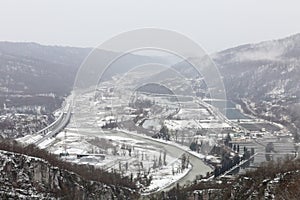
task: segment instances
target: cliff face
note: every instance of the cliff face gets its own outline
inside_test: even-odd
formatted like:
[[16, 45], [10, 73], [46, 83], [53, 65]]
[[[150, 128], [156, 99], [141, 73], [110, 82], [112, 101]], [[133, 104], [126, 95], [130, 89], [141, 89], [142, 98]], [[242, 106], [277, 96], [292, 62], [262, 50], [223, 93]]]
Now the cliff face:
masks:
[[118, 199], [134, 199], [135, 197], [133, 192], [128, 189], [103, 184], [98, 182], [86, 181], [76, 174], [71, 172], [54, 167], [44, 160], [37, 158], [15, 153], [4, 151], [0, 151], [0, 199], [16, 198], [21, 199], [55, 199], [59, 198], [68, 199], [101, 199], [105, 200]]

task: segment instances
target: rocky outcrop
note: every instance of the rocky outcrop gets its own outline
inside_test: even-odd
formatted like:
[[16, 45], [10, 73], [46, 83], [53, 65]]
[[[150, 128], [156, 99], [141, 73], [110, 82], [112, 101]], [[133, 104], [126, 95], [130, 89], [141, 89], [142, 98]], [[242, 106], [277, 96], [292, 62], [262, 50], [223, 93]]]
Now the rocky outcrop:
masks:
[[0, 151], [0, 199], [55, 199], [59, 198], [66, 199], [101, 199], [105, 200], [116, 199], [136, 199], [135, 192], [130, 189], [108, 185], [98, 182], [88, 181], [76, 174], [69, 171], [52, 166], [46, 161], [42, 159], [21, 154], [4, 151]]

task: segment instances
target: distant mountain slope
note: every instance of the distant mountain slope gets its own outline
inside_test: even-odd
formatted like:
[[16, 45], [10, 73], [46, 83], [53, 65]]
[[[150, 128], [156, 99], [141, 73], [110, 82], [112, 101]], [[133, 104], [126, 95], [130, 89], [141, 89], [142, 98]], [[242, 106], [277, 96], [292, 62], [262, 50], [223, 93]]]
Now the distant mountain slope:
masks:
[[76, 72], [82, 61], [91, 49], [50, 46], [44, 46], [34, 43], [22, 43], [0, 42], [0, 108], [5, 102], [8, 107], [41, 106], [46, 106], [48, 110], [54, 110], [61, 102], [60, 97], [68, 93], [71, 89]]
[[230, 96], [242, 96], [262, 98], [270, 97], [285, 98], [289, 98], [295, 95], [299, 98], [300, 82], [298, 81], [300, 73], [300, 33], [283, 39], [245, 45], [226, 50], [213, 55], [213, 59], [217, 64], [224, 78]]
[[[45, 46], [35, 43], [24, 43], [0, 42], [0, 109], [5, 102], [8, 107], [41, 106], [46, 106], [48, 111], [52, 111], [60, 105], [63, 96], [67, 95], [71, 90], [73, 86], [76, 74], [81, 64], [92, 49], [90, 48], [81, 48], [54, 46]], [[125, 72], [135, 66], [146, 63], [150, 63], [162, 59], [138, 55], [128, 54], [121, 61], [106, 71], [106, 78], [110, 78], [113, 74]], [[116, 55], [116, 53], [102, 50], [100, 50], [101, 53], [99, 59], [107, 59]]]
[[227, 91], [228, 98], [238, 100], [245, 98], [252, 103], [251, 109], [258, 114], [272, 120], [288, 124], [295, 134], [300, 128], [300, 108], [299, 104], [300, 92], [300, 33], [286, 38], [253, 44], [244, 45], [233, 48], [217, 53], [212, 56], [220, 71], [223, 77]]
[[0, 42], [0, 67], [1, 65], [0, 82], [2, 90], [8, 89], [11, 93], [27, 94], [50, 93], [50, 92], [62, 95], [69, 91], [74, 79], [77, 70], [83, 60], [87, 55], [91, 49], [50, 46], [44, 46], [34, 43], [20, 43]]

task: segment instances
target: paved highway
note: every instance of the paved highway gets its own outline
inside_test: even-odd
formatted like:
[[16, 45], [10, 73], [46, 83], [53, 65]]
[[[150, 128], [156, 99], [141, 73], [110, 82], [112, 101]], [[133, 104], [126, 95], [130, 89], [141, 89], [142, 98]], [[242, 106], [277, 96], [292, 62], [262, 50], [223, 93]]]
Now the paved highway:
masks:
[[51, 130], [44, 135], [41, 139], [37, 140], [34, 144], [38, 146], [40, 144], [46, 140], [52, 137], [53, 137], [63, 130], [68, 124], [71, 118], [72, 113], [71, 104], [69, 104], [67, 110], [67, 111], [62, 114], [62, 119], [56, 120], [56, 122], [55, 123], [51, 125]]

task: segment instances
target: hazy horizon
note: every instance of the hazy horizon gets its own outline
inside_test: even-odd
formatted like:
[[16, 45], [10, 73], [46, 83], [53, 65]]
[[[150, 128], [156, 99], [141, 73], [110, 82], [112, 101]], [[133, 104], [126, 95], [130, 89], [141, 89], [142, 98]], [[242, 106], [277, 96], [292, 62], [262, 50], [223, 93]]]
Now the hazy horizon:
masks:
[[136, 0], [129, 0], [125, 2], [109, 1], [110, 2], [100, 1], [80, 1], [76, 2], [70, 1], [52, 1], [48, 0], [44, 1], [31, 0], [25, 1], [9, 1], [3, 0], [0, 9], [1, 16], [0, 21], [2, 25], [0, 36], [0, 41], [23, 42], [34, 42], [45, 45], [52, 45], [82, 47], [93, 47], [97, 46], [106, 40], [120, 33], [139, 28], [152, 27], [172, 30], [184, 34], [202, 46], [207, 52], [211, 53], [244, 44], [276, 39], [286, 37], [300, 32], [300, 23], [297, 21], [300, 17], [298, 10], [300, 3], [292, 0], [284, 1], [275, 1], [267, 0], [262, 2], [255, 0], [237, 1], [239, 0], [217, 1], [218, 0], [208, 1], [175, 2], [169, 0], [161, 2], [159, 1], [143, 2]]

